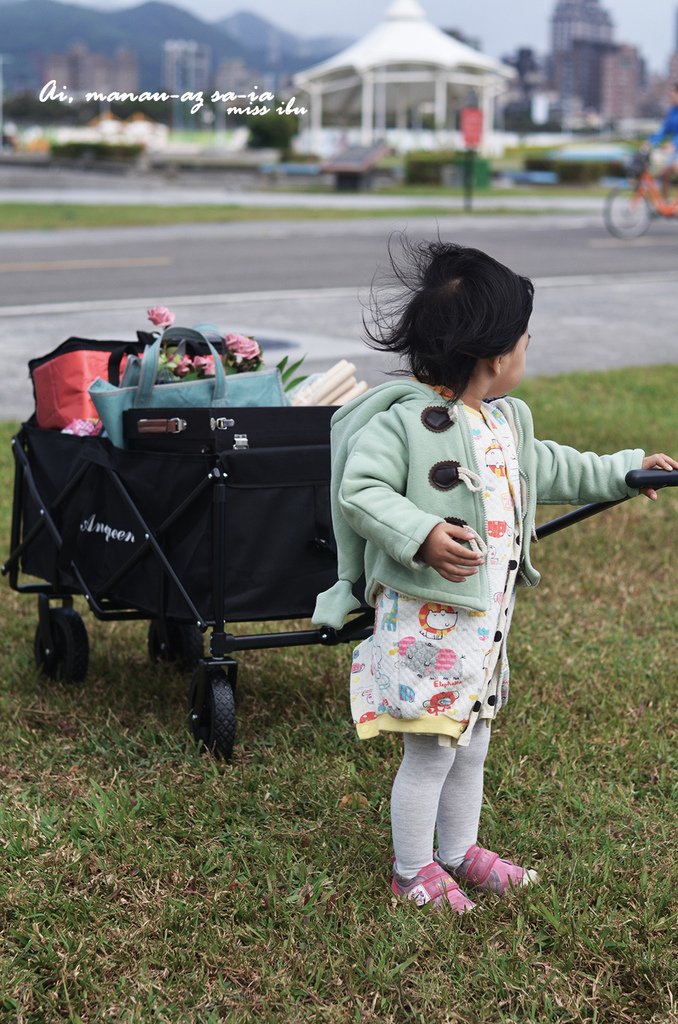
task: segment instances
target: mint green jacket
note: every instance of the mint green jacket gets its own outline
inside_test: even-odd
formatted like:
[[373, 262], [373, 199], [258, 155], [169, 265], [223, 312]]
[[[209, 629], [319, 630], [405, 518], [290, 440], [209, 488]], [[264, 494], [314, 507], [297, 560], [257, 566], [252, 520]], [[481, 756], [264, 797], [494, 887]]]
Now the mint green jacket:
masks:
[[[479, 474], [470, 428], [462, 404], [448, 401], [423, 383], [412, 380], [381, 384], [339, 410], [332, 419], [332, 516], [338, 556], [338, 583], [318, 596], [312, 622], [340, 629], [349, 613], [359, 607], [351, 588], [365, 573], [367, 602], [373, 605], [380, 585], [424, 600], [484, 611], [491, 604], [485, 564], [462, 584], [450, 582], [416, 558], [418, 551], [433, 528], [450, 517], [466, 522], [488, 544], [486, 512], [482, 495], [471, 488], [473, 476], [466, 477], [463, 469]], [[507, 418], [515, 440], [520, 473], [522, 527], [519, 583], [534, 587], [541, 579], [530, 560], [537, 504], [579, 504], [623, 498], [638, 493], [625, 485], [626, 472], [641, 467], [644, 451], [637, 449], [600, 456], [535, 438], [530, 409], [523, 401], [509, 397], [491, 402]], [[455, 463], [461, 470], [455, 483], [455, 468], [445, 464], [436, 477], [437, 464]]]

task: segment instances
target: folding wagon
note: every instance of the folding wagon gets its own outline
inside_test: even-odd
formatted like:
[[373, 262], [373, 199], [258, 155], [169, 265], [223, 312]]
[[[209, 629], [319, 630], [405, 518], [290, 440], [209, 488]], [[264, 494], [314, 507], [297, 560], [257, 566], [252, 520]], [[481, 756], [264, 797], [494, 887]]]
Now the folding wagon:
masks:
[[[48, 678], [81, 683], [87, 675], [89, 648], [85, 623], [73, 606], [73, 596], [82, 595], [93, 614], [100, 620], [148, 620], [148, 653], [153, 660], [175, 660], [192, 672], [189, 690], [189, 727], [196, 742], [220, 756], [231, 757], [235, 736], [236, 651], [359, 641], [371, 633], [374, 612], [364, 604], [340, 631], [326, 627], [251, 634], [231, 633], [226, 625], [310, 618], [317, 595], [336, 581], [336, 555], [330, 515], [330, 420], [334, 408], [265, 408], [133, 410], [125, 414], [126, 449], [116, 448], [107, 439], [74, 436], [38, 428], [31, 419], [12, 440], [15, 468], [10, 556], [2, 569], [14, 591], [38, 595], [38, 619], [34, 643], [35, 663]], [[585, 506], [537, 529], [540, 538], [609, 507], [617, 502]], [[631, 487], [678, 485], [678, 473], [633, 471], [626, 479]], [[203, 634], [209, 631], [208, 655], [203, 655]], [[22, 581], [25, 574], [39, 581]]]

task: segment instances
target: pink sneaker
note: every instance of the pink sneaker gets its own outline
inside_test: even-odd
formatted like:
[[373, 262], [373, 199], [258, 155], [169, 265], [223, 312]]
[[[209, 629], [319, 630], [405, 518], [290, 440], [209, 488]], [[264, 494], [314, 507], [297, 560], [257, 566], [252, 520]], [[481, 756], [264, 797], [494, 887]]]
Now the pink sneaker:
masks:
[[510, 888], [523, 887], [538, 880], [537, 872], [532, 869], [525, 869], [508, 860], [503, 859], [496, 853], [473, 844], [466, 853], [462, 864], [456, 868], [446, 866], [439, 860], [436, 852], [434, 857], [437, 864], [457, 877], [464, 883], [479, 890], [503, 894]]
[[396, 874], [394, 869], [391, 885], [392, 891], [398, 896], [404, 899], [412, 899], [420, 907], [431, 902], [436, 909], [441, 909], [444, 904], [448, 903], [456, 912], [461, 913], [474, 909], [475, 905], [463, 892], [456, 881], [439, 864], [432, 862], [421, 869], [417, 875], [409, 881]]

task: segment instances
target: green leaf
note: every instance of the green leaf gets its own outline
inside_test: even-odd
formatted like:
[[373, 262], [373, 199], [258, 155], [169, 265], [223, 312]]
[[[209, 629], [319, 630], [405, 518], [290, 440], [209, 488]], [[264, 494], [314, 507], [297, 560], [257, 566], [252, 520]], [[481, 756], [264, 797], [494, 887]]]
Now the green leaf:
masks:
[[285, 382], [300, 368], [306, 357], [304, 354], [299, 360], [287, 367], [285, 371], [282, 375], [283, 382]]
[[288, 392], [294, 389], [298, 385], [308, 379], [307, 376], [301, 376], [288, 383], [283, 378], [284, 386], [284, 391]]

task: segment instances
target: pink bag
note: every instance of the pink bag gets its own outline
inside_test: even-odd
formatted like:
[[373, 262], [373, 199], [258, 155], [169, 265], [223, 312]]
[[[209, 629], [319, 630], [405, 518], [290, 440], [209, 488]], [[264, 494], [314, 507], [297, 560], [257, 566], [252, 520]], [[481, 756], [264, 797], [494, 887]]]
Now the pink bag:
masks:
[[33, 384], [36, 408], [36, 421], [38, 426], [47, 429], [61, 429], [76, 419], [94, 419], [99, 417], [88, 393], [89, 386], [98, 377], [118, 386], [127, 354], [138, 354], [144, 347], [138, 342], [106, 341], [94, 341], [72, 337], [68, 339], [49, 354], [29, 362], [29, 369]]

